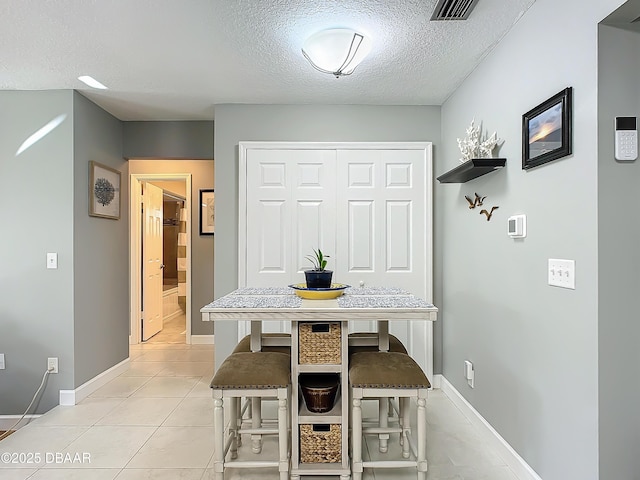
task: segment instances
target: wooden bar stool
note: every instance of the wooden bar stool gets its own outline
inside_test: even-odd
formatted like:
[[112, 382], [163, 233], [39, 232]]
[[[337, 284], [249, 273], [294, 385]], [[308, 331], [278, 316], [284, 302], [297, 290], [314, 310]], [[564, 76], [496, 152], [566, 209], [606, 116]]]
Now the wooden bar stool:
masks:
[[[409, 467], [416, 468], [418, 480], [426, 480], [427, 465], [426, 452], [426, 402], [427, 392], [430, 387], [429, 381], [419, 365], [408, 355], [396, 352], [359, 352], [350, 356], [349, 377], [352, 409], [352, 460], [353, 480], [361, 480], [363, 468], [392, 468]], [[377, 427], [367, 428], [363, 427], [361, 403], [364, 398], [380, 398], [381, 403], [384, 397], [400, 397], [400, 423], [398, 427]], [[363, 434], [379, 434], [382, 433], [400, 433], [403, 460], [362, 461]], [[410, 424], [410, 398], [415, 398], [417, 402], [417, 443], [412, 440]]]
[[[281, 480], [288, 480], [290, 470], [288, 425], [289, 419], [289, 405], [291, 381], [290, 366], [290, 356], [282, 353], [274, 352], [241, 352], [230, 355], [222, 364], [215, 374], [210, 385], [213, 391], [214, 405], [214, 475], [216, 480], [224, 480], [225, 468], [241, 468], [278, 467]], [[267, 428], [261, 424], [245, 429], [238, 420], [239, 398], [252, 396], [261, 397], [275, 397], [278, 401], [277, 428]], [[278, 460], [238, 461], [226, 461], [230, 449], [230, 460], [237, 459], [238, 440], [242, 433], [254, 435], [278, 434]], [[228, 406], [229, 427], [225, 428], [225, 410]]]
[[[399, 407], [396, 411], [397, 417], [393, 416], [394, 409], [393, 407], [392, 398], [382, 399], [378, 399], [378, 415], [377, 422], [378, 426], [384, 428], [388, 427], [390, 421], [399, 422]], [[349, 348], [349, 357], [355, 353], [366, 352], [375, 352], [379, 351], [378, 345], [351, 345], [359, 340], [378, 335], [374, 332], [356, 332], [349, 334], [350, 345]], [[408, 354], [407, 350], [403, 344], [396, 336], [389, 334], [389, 352], [394, 352]], [[378, 446], [381, 453], [386, 453], [388, 450], [388, 445], [389, 433], [380, 433]], [[364, 422], [370, 419], [363, 419]]]
[[[243, 405], [241, 399], [238, 399], [238, 410], [239, 422], [246, 421], [250, 421], [253, 428], [258, 428], [262, 423], [262, 398], [255, 396], [248, 399]], [[291, 355], [291, 335], [287, 333], [262, 333], [262, 352], [277, 352]], [[236, 353], [251, 352], [251, 335], [246, 335], [237, 344], [232, 353]], [[251, 435], [252, 445], [252, 449], [254, 453], [261, 453], [261, 435]], [[264, 345], [264, 343], [276, 339], [287, 339], [289, 344], [284, 346], [278, 345]], [[241, 437], [238, 437], [238, 446], [241, 446]]]

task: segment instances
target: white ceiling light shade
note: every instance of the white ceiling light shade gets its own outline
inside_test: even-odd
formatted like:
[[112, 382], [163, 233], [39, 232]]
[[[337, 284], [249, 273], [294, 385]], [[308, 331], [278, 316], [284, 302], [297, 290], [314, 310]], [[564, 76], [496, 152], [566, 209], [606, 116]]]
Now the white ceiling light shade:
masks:
[[79, 76], [78, 79], [87, 85], [92, 88], [99, 89], [108, 89], [108, 87], [107, 87], [97, 80], [92, 77], [87, 75], [82, 75], [84, 76]]
[[303, 54], [314, 68], [324, 73], [330, 73], [338, 77], [351, 74], [371, 50], [371, 41], [368, 37], [349, 29], [331, 29], [318, 32], [309, 37], [305, 42], [302, 49]]

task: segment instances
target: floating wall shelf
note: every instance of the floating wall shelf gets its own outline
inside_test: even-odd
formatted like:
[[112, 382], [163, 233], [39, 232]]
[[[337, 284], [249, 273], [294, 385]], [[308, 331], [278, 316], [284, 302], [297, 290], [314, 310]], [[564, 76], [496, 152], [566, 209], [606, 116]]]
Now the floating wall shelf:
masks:
[[481, 158], [479, 159], [471, 159], [467, 161], [438, 177], [437, 180], [441, 183], [463, 183], [501, 168], [505, 166], [506, 162], [506, 158]]

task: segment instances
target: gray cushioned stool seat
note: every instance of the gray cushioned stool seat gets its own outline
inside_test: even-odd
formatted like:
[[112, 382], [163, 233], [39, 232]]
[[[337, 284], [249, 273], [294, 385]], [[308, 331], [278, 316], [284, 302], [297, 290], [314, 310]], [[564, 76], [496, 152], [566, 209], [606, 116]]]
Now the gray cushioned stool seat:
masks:
[[227, 357], [215, 374], [209, 387], [216, 389], [263, 389], [284, 388], [291, 384], [291, 375], [290, 370], [291, 360], [289, 355], [276, 352], [239, 352]]
[[[232, 353], [251, 352], [251, 336], [247, 335], [240, 340], [237, 345], [234, 349]], [[291, 346], [263, 346], [261, 352], [275, 352], [288, 354], [290, 355], [291, 350]], [[271, 337], [273, 338], [290, 336], [290, 334], [282, 333], [263, 333], [262, 336], [265, 337]]]
[[[395, 352], [407, 354], [408, 353], [405, 347], [402, 343], [396, 336], [389, 334], [389, 352]], [[375, 352], [379, 350], [378, 346], [374, 345], [369, 346], [349, 346], [349, 356], [355, 353], [364, 352]], [[372, 333], [362, 332], [355, 333], [350, 333], [348, 338], [358, 338], [370, 336], [372, 335]]]
[[396, 352], [358, 352], [350, 356], [349, 381], [352, 387], [361, 388], [430, 388], [430, 382], [418, 364], [408, 355]]

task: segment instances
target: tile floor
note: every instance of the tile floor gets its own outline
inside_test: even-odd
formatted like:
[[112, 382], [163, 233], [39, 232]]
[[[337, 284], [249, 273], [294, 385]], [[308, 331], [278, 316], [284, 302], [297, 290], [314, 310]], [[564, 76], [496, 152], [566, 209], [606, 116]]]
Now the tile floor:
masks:
[[[4, 480], [144, 480], [212, 480], [213, 416], [212, 400], [208, 385], [213, 372], [213, 346], [160, 343], [149, 343], [131, 348], [129, 370], [100, 389], [74, 407], [59, 406], [0, 442], [0, 458], [8, 452], [28, 455], [36, 452], [42, 457], [39, 464], [15, 464], [0, 462], [0, 477]], [[435, 389], [428, 398], [428, 480], [518, 480], [503, 460], [483, 443], [477, 431], [441, 391]], [[227, 480], [246, 479], [275, 480], [279, 478], [275, 469], [234, 469], [226, 476]], [[408, 469], [365, 471], [364, 480], [402, 480], [416, 478]], [[367, 439], [367, 455], [378, 456], [375, 440]], [[390, 451], [397, 446], [397, 442], [390, 442]], [[265, 452], [271, 449], [267, 442]]]

